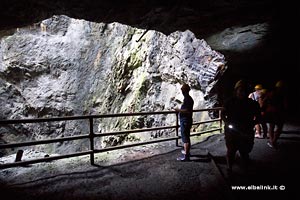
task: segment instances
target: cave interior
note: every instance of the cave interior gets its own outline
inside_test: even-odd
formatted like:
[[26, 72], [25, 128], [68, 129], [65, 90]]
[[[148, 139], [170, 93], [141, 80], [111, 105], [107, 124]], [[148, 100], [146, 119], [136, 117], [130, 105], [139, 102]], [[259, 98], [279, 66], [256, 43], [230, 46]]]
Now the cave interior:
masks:
[[197, 38], [206, 39], [215, 34], [224, 30], [239, 26], [243, 27], [254, 24], [267, 23], [269, 27], [267, 32], [261, 40], [260, 44], [244, 51], [234, 50], [224, 50], [216, 48], [216, 50], [225, 55], [227, 62], [228, 68], [221, 78], [218, 91], [222, 99], [226, 98], [230, 93], [235, 82], [240, 79], [245, 79], [254, 84], [258, 82], [270, 87], [278, 80], [283, 80], [287, 81], [290, 104], [289, 112], [294, 116], [300, 111], [297, 99], [299, 92], [299, 80], [298, 76], [300, 71], [299, 64], [299, 40], [296, 29], [296, 20], [299, 19], [299, 10], [294, 1], [251, 0], [219, 0], [215, 1], [193, 0], [188, 1], [180, 0], [152, 0], [148, 1], [144, 0], [129, 0], [125, 1], [117, 0], [104, 0], [100, 1], [94, 0], [55, 0], [51, 1], [41, 0], [5, 0], [1, 2], [0, 13], [0, 36], [3, 36], [9, 30], [29, 25], [55, 15], [66, 15], [73, 18], [89, 20], [95, 22], [118, 22], [132, 26], [145, 29], [153, 29], [162, 32], [167, 35], [177, 30], [182, 31], [189, 29], [195, 34]]

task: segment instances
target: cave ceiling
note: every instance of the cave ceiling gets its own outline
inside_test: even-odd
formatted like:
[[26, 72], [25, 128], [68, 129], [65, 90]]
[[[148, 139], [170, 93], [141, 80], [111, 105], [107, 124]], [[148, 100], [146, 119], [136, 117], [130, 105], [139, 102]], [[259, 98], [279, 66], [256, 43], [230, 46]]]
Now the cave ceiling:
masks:
[[50, 0], [3, 0], [1, 4], [1, 20], [0, 29], [6, 29], [12, 27], [19, 27], [48, 18], [55, 14], [64, 14], [74, 18], [79, 18], [97, 22], [118, 22], [147, 29], [154, 29], [168, 34], [177, 30], [184, 30], [189, 29], [195, 33], [198, 37], [204, 37], [208, 35], [232, 26], [253, 24], [268, 21], [273, 23], [281, 15], [280, 4], [276, 4], [269, 0], [254, 0], [250, 1], [242, 0], [217, 0], [213, 1], [193, 0], [188, 1], [180, 0], [122, 0], [97, 0]]
[[55, 15], [63, 14], [74, 18], [83, 19], [96, 22], [118, 22], [144, 29], [153, 29], [168, 34], [177, 30], [184, 31], [188, 29], [195, 33], [198, 38], [206, 38], [225, 29], [240, 26], [244, 26], [261, 23], [268, 23], [270, 27], [267, 40], [274, 49], [284, 45], [280, 37], [291, 36], [284, 31], [290, 29], [298, 14], [295, 6], [287, 1], [281, 2], [269, 0], [216, 0], [212, 1], [196, 0], [191, 0], [187, 1], [181, 0], [100, 0], [50, 0], [3, 0], [0, 6], [0, 30], [5, 30], [25, 26], [45, 19]]

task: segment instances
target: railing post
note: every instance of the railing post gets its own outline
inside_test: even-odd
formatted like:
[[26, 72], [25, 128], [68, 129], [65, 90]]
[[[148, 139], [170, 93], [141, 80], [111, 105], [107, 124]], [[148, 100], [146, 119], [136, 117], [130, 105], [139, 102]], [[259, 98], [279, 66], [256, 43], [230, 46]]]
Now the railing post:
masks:
[[90, 129], [89, 133], [90, 143], [90, 148], [92, 151], [90, 155], [90, 161], [91, 165], [94, 165], [94, 137], [93, 122], [93, 117], [89, 117], [89, 121]]
[[[176, 114], [176, 137], [180, 136], [179, 135], [179, 130], [178, 132], [179, 126], [179, 119], [178, 112], [174, 113]], [[177, 137], [176, 141], [176, 145], [178, 148], [179, 144], [179, 141]]]

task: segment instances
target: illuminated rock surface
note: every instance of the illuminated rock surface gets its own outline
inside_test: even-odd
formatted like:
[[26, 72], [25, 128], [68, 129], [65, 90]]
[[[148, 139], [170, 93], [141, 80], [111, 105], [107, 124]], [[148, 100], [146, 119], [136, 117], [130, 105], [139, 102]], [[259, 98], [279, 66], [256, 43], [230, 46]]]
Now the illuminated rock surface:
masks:
[[[13, 34], [3, 37], [1, 41], [0, 79], [1, 83], [1, 119], [8, 119], [97, 114], [136, 112], [147, 112], [167, 110], [172, 110], [181, 104], [182, 96], [180, 89], [182, 83], [187, 82], [192, 87], [191, 94], [195, 101], [195, 109], [214, 107], [217, 102], [217, 95], [214, 90], [215, 84], [226, 68], [224, 56], [210, 48], [204, 40], [198, 39], [188, 30], [181, 32], [177, 31], [168, 35], [152, 30], [139, 29], [118, 23], [95, 23], [71, 18], [62, 15], [51, 18], [24, 28], [17, 29]], [[81, 122], [61, 122], [40, 126], [28, 124], [17, 128], [2, 128], [1, 133], [15, 133], [22, 132], [22, 136], [15, 138], [10, 134], [9, 138], [4, 137], [4, 141], [9, 140], [19, 141], [27, 135], [34, 139], [46, 139], [50, 133], [52, 138], [80, 134], [88, 130], [88, 124]], [[105, 132], [113, 130], [148, 127], [162, 125], [174, 125], [175, 115], [170, 116], [148, 116], [97, 121], [95, 126], [95, 132]], [[114, 145], [124, 142], [124, 138], [115, 138], [111, 139], [104, 139], [100, 145]], [[85, 148], [78, 145], [68, 145], [68, 148], [60, 146], [64, 151]], [[153, 133], [151, 137], [156, 137], [163, 133]], [[199, 120], [202, 116], [194, 116]]]

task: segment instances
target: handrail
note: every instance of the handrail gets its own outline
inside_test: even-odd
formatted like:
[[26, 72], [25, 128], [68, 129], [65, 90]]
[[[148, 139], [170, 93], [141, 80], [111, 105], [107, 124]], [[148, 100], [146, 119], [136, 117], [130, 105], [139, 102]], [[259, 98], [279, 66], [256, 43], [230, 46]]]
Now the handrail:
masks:
[[112, 114], [92, 115], [73, 116], [59, 117], [47, 118], [43, 118], [23, 119], [14, 119], [4, 120], [0, 120], [0, 125], [7, 124], [29, 123], [51, 122], [52, 121], [62, 121], [77, 120], [93, 118], [108, 118], [115, 117], [134, 116], [144, 115], [161, 114], [169, 114], [176, 113], [176, 111], [162, 111], [158, 112], [149, 112], [129, 113], [124, 113]]
[[[178, 146], [178, 140], [182, 137], [178, 135], [179, 124], [178, 111], [160, 111], [158, 112], [150, 112], [128, 113], [109, 114], [95, 115], [71, 116], [61, 117], [45, 118], [27, 119], [18, 119], [0, 120], [0, 126], [3, 126], [11, 124], [34, 123], [60, 121], [79, 120], [88, 119], [89, 125], [89, 134], [59, 138], [26, 142], [5, 144], [0, 144], [0, 149], [28, 146], [44, 144], [74, 140], [85, 139], [90, 139], [90, 150], [82, 152], [78, 152], [74, 153], [44, 158], [34, 159], [26, 161], [21, 161], [10, 163], [0, 164], [0, 169], [12, 167], [21, 166], [42, 162], [46, 162], [54, 160], [72, 157], [76, 157], [90, 154], [90, 161], [93, 166], [94, 164], [94, 154], [113, 150], [126, 148], [148, 144], [163, 142], [167, 141], [176, 140], [176, 146]], [[163, 126], [151, 128], [138, 129], [117, 131], [113, 132], [101, 133], [94, 133], [93, 127], [94, 119], [101, 118], [109, 118], [129, 116], [150, 115], [158, 115], [160, 114], [176, 114], [176, 124], [172, 126]], [[97, 137], [101, 137], [113, 135], [117, 135], [131, 133], [147, 132], [160, 130], [164, 130], [167, 129], [175, 129], [175, 136], [147, 141], [143, 142], [140, 142], [124, 145], [115, 146], [101, 149], [94, 149], [94, 139]], [[193, 136], [199, 135], [210, 132], [218, 131], [222, 132], [222, 122], [220, 113], [223, 107], [217, 107], [215, 108], [210, 108], [193, 110], [193, 112], [219, 111], [219, 118], [198, 122], [193, 123], [192, 125], [197, 125], [215, 122], [219, 121], [219, 128], [213, 129], [191, 134], [191, 138]]]
[[86, 151], [74, 153], [70, 154], [54, 156], [42, 158], [34, 159], [26, 161], [21, 161], [12, 163], [8, 163], [2, 164], [0, 165], [0, 169], [11, 168], [9, 167], [25, 166], [31, 164], [33, 164], [43, 162], [49, 162], [55, 160], [67, 158], [76, 157], [86, 155], [93, 153], [93, 151], [89, 150], [90, 151]]
[[[168, 114], [177, 113], [177, 111], [158, 111], [156, 112], [148, 112], [128, 113], [124, 113], [110, 114], [92, 115], [72, 116], [61, 117], [43, 118], [21, 119], [16, 119], [0, 120], [0, 125], [10, 124], [27, 123], [37, 123], [42, 122], [61, 121], [76, 120], [94, 118], [106, 118], [117, 117], [132, 116], [147, 115], [151, 115], [156, 114], [154, 115], [163, 114]], [[220, 110], [223, 108], [221, 107], [216, 107], [214, 108], [210, 108], [193, 110], [193, 112], [198, 112], [209, 111]]]
[[119, 135], [129, 133], [146, 132], [159, 130], [170, 129], [176, 128], [176, 126], [163, 126], [159, 127], [153, 128], [137, 129], [124, 131], [120, 131], [105, 133], [95, 133], [95, 136], [102, 136]]
[[32, 141], [28, 142], [12, 143], [8, 144], [2, 144], [0, 145], [0, 149], [9, 148], [13, 148], [26, 146], [30, 146], [44, 144], [48, 144], [57, 142], [61, 142], [73, 140], [84, 139], [89, 138], [89, 135], [85, 134], [87, 135], [73, 136], [71, 136], [62, 138], [58, 138], [45, 140]]

